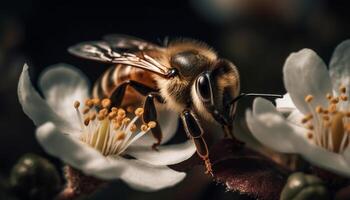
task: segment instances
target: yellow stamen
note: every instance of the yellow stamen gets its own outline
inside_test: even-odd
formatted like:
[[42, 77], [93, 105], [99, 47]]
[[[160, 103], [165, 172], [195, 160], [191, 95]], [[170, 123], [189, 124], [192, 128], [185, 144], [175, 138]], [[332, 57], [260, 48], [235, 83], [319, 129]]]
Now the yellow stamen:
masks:
[[155, 121], [149, 121], [151, 122], [147, 122], [149, 123], [147, 124], [149, 128], [155, 128], [157, 124]]
[[130, 129], [131, 132], [135, 132], [137, 130], [137, 126], [134, 124], [133, 123]]
[[337, 104], [339, 102], [339, 98], [337, 97], [335, 97], [331, 99], [331, 103], [333, 104]]
[[90, 110], [90, 108], [89, 107], [85, 107], [83, 111], [83, 114], [87, 114]]
[[99, 106], [100, 104], [100, 99], [96, 98], [92, 99], [92, 101], [95, 106]]
[[126, 115], [126, 113], [124, 109], [118, 109], [117, 115], [119, 116], [117, 117], [121, 117], [124, 118]]
[[339, 152], [340, 147], [342, 139], [343, 139], [344, 133], [344, 125], [343, 120], [344, 114], [341, 112], [337, 112], [339, 113], [335, 114], [333, 118], [332, 117], [331, 130], [332, 138], [334, 151], [337, 152]]
[[90, 119], [91, 118], [87, 117], [84, 119], [84, 125], [87, 126], [89, 125]]
[[131, 121], [130, 118], [125, 118], [122, 120], [122, 124], [127, 124]]
[[144, 124], [142, 125], [141, 126], [141, 130], [145, 132], [148, 130], [148, 126]]
[[107, 108], [110, 107], [111, 103], [111, 100], [107, 98], [106, 98], [102, 100], [101, 103], [101, 104], [103, 108]]
[[341, 95], [340, 98], [342, 101], [347, 101], [348, 99], [349, 98], [345, 95]]
[[77, 108], [75, 109], [79, 108], [80, 104], [80, 102], [79, 101], [75, 101], [74, 104], [74, 108]]
[[310, 103], [313, 99], [314, 97], [312, 95], [308, 95], [305, 97], [305, 101], [308, 103]]
[[315, 110], [316, 110], [317, 113], [322, 113], [323, 111], [322, 107], [321, 106], [317, 106]]
[[339, 91], [344, 94], [345, 92], [346, 94], [346, 87], [342, 85], [342, 86], [339, 87]]
[[135, 115], [140, 117], [140, 115], [141, 117], [144, 111], [144, 109], [142, 108], [137, 108], [135, 111]]
[[117, 132], [116, 135], [116, 139], [119, 140], [124, 140], [125, 138], [125, 133], [121, 131], [119, 132]]
[[332, 95], [329, 93], [327, 93], [326, 96], [327, 99], [330, 100], [332, 99]]
[[113, 111], [109, 113], [108, 116], [108, 117], [110, 120], [116, 117], [117, 115], [117, 113]]
[[90, 109], [93, 105], [93, 101], [91, 99], [87, 99], [85, 102], [85, 106], [89, 107]]
[[96, 119], [96, 113], [93, 113], [90, 117], [90, 118], [92, 121]]
[[112, 112], [116, 112], [117, 113], [118, 112], [118, 108], [114, 107], [112, 107], [111, 110]]

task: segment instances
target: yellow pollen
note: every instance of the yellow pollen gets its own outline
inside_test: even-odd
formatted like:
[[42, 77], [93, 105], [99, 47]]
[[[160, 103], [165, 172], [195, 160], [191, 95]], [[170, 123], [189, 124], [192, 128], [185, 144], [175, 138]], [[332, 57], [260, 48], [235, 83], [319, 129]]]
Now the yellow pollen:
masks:
[[90, 109], [93, 105], [93, 101], [91, 99], [87, 99], [85, 102], [85, 106], [89, 107]]
[[111, 110], [112, 112], [116, 112], [117, 113], [118, 112], [118, 108], [114, 107], [112, 107]]
[[311, 95], [307, 95], [305, 98], [305, 102], [310, 103], [312, 101], [314, 97]]
[[323, 111], [324, 114], [328, 114], [330, 112], [326, 109], [324, 110]]
[[342, 85], [342, 86], [339, 87], [339, 91], [344, 94], [345, 92], [346, 94], [346, 87]]
[[131, 121], [130, 118], [125, 118], [122, 120], [122, 124], [127, 124]]
[[129, 106], [126, 108], [127, 112], [132, 113], [134, 109], [133, 108], [132, 106]]
[[149, 123], [147, 124], [149, 128], [155, 128], [157, 124], [155, 121], [149, 121], [151, 122], [147, 122]]
[[333, 104], [337, 104], [339, 102], [339, 98], [337, 97], [335, 97], [331, 99], [331, 103]]
[[317, 113], [322, 113], [323, 111], [322, 107], [321, 106], [317, 106], [315, 110], [316, 110]]
[[117, 132], [116, 134], [116, 138], [117, 140], [121, 140], [125, 139], [125, 133], [120, 131], [121, 132]]
[[116, 117], [117, 115], [117, 113], [113, 111], [109, 113], [108, 116], [108, 117], [110, 120]]
[[83, 114], [87, 114], [90, 110], [90, 108], [89, 107], [85, 107], [83, 111]]
[[111, 100], [107, 98], [106, 98], [102, 100], [101, 103], [101, 104], [103, 108], [107, 108], [110, 107], [111, 103]]
[[92, 99], [92, 101], [95, 106], [99, 106], [100, 104], [100, 99], [96, 98]]
[[84, 125], [87, 126], [89, 125], [90, 119], [91, 118], [87, 117], [84, 119]]
[[101, 121], [105, 119], [105, 115], [104, 115], [100, 113], [99, 113], [97, 117], [98, 120]]
[[107, 116], [108, 114], [108, 110], [105, 108], [99, 111], [99, 115]]
[[349, 98], [345, 95], [341, 95], [340, 98], [342, 101], [347, 101], [348, 99]]
[[141, 130], [145, 132], [148, 130], [148, 126], [144, 124], [142, 125], [141, 126]]
[[119, 129], [121, 126], [121, 124], [117, 122], [115, 122], [114, 125], [114, 129]]
[[140, 117], [140, 115], [141, 117], [144, 111], [144, 109], [142, 108], [137, 108], [135, 111], [135, 115]]
[[332, 99], [332, 95], [329, 93], [327, 93], [326, 96], [327, 99], [330, 100]]
[[311, 124], [310, 124], [306, 127], [310, 130], [313, 130], [314, 128], [315, 127]]
[[312, 139], [313, 137], [312, 131], [311, 133], [310, 131], [307, 135], [308, 139]]
[[79, 109], [80, 103], [79, 101], [75, 101], [74, 103], [74, 107], [77, 109], [78, 107]]
[[131, 132], [135, 132], [137, 130], [137, 126], [134, 124], [133, 123], [130, 129]]
[[121, 117], [124, 118], [126, 115], [126, 113], [124, 109], [118, 109], [117, 115], [119, 116], [117, 117]]

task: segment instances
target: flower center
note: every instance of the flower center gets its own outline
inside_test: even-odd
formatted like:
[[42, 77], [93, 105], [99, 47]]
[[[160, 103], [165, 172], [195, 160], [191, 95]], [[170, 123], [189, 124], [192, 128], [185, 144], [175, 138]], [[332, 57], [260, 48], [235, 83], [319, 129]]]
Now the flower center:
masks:
[[[111, 100], [106, 98], [102, 100], [96, 98], [92, 99], [88, 99], [85, 101], [85, 105], [83, 109], [79, 109], [80, 105], [79, 101], [74, 102], [74, 106], [76, 110], [78, 119], [79, 119], [81, 128], [80, 140], [101, 152], [104, 156], [113, 155], [120, 155], [134, 142], [140, 138], [152, 128], [156, 127], [156, 122], [151, 121], [138, 127], [136, 123], [143, 113], [143, 108], [137, 108], [134, 112], [130, 109], [125, 110], [121, 108], [111, 107]], [[132, 120], [127, 116], [133, 116]]]
[[308, 130], [307, 137], [317, 145], [327, 149], [327, 150], [339, 153], [343, 152], [348, 145], [349, 147], [350, 141], [349, 135], [350, 133], [350, 110], [348, 106], [348, 97], [346, 94], [346, 87], [342, 86], [339, 89], [339, 96], [328, 94], [324, 97], [328, 99], [328, 107], [323, 107], [319, 105], [315, 107], [310, 106], [313, 100], [313, 95], [307, 95], [304, 100], [309, 104], [311, 112], [305, 115], [301, 121]]

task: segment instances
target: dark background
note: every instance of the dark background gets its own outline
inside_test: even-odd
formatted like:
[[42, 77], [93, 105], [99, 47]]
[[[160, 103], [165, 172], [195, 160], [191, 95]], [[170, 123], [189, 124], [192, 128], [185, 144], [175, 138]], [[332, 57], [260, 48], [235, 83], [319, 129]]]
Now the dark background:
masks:
[[[71, 64], [83, 70], [93, 81], [105, 70], [106, 66], [73, 57], [66, 52], [67, 47], [78, 42], [88, 40], [96, 40], [109, 33], [120, 33], [133, 35], [154, 42], [162, 41], [167, 36], [171, 38], [186, 37], [204, 41], [217, 50], [220, 56], [230, 59], [238, 66], [241, 76], [242, 92], [284, 93], [282, 78], [282, 69], [285, 59], [291, 52], [306, 48], [314, 49], [327, 63], [336, 45], [350, 36], [349, 20], [350, 16], [348, 1], [322, 0], [243, 0], [193, 0], [189, 1], [179, 0], [147, 1], [130, 0], [120, 1], [106, 1], [102, 0], [90, 2], [81, 0], [67, 1], [12, 0], [0, 2], [0, 124], [0, 169], [2, 176], [6, 177], [15, 161], [24, 153], [32, 152], [49, 157], [60, 168], [60, 162], [46, 155], [35, 140], [34, 133], [35, 127], [22, 111], [17, 99], [16, 89], [19, 75], [24, 62], [29, 64], [34, 83], [42, 70], [49, 65], [63, 62]], [[231, 199], [232, 195], [224, 192], [223, 188], [210, 183], [202, 174], [201, 169], [194, 169], [184, 182], [174, 188], [148, 194], [134, 191], [118, 181], [97, 196], [103, 199], [115, 197], [133, 199], [174, 199], [183, 197], [198, 199]], [[244, 128], [243, 117], [244, 110], [251, 105], [251, 99], [240, 103], [238, 125]], [[227, 3], [222, 7], [222, 2]]]

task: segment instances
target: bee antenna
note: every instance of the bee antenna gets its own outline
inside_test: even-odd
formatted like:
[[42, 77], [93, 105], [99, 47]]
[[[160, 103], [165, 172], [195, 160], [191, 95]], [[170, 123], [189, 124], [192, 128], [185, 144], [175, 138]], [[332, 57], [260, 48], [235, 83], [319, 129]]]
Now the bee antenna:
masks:
[[251, 97], [249, 96], [256, 97], [262, 97], [277, 98], [283, 98], [283, 95], [275, 94], [268, 94], [252, 93], [242, 93], [240, 94], [235, 98], [232, 100], [230, 104], [232, 104], [236, 102], [242, 98], [245, 97]]

